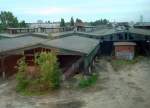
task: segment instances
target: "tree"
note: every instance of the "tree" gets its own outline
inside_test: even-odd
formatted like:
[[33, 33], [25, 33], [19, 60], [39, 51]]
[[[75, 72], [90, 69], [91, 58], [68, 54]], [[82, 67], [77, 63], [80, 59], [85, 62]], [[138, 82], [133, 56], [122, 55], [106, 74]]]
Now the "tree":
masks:
[[27, 25], [24, 20], [19, 23], [19, 27], [27, 27]]
[[65, 20], [62, 18], [61, 17], [60, 27], [65, 27]]
[[39, 79], [44, 83], [42, 84], [47, 84], [49, 85], [45, 85], [52, 89], [58, 88], [60, 84], [60, 75], [61, 73], [59, 68], [59, 64], [58, 64], [56, 55], [52, 52], [51, 53], [43, 52], [39, 54], [36, 58], [36, 62], [40, 68], [40, 74], [41, 78]]
[[27, 27], [27, 26], [24, 20], [19, 23], [18, 18], [17, 20], [17, 16], [16, 18], [12, 13], [8, 11], [9, 12], [5, 11], [1, 11], [0, 16], [0, 32], [4, 31], [6, 28], [11, 27]]
[[52, 52], [41, 52], [41, 53], [36, 55], [35, 58], [35, 64], [33, 70], [32, 68], [32, 73], [30, 73], [30, 69], [29, 69], [27, 64], [25, 60], [25, 57], [21, 58], [18, 62], [18, 70], [16, 80], [17, 78], [17, 91], [29, 94], [34, 93], [38, 93], [38, 94], [43, 92], [51, 90], [56, 89], [60, 86], [61, 77], [61, 73], [58, 62], [57, 61], [57, 56]]
[[82, 23], [82, 20], [77, 18], [76, 21], [76, 23]]
[[73, 17], [71, 17], [70, 24], [70, 26], [74, 26], [74, 21]]
[[101, 20], [96, 20], [96, 21], [89, 23], [93, 26], [102, 25], [108, 24], [110, 22], [106, 19], [99, 19]]
[[11, 12], [7, 11], [9, 12], [5, 11], [2, 11], [0, 15], [0, 21], [4, 28], [9, 27], [18, 27], [18, 21], [16, 17], [14, 17], [14, 16]]
[[52, 22], [48, 21], [49, 24]]

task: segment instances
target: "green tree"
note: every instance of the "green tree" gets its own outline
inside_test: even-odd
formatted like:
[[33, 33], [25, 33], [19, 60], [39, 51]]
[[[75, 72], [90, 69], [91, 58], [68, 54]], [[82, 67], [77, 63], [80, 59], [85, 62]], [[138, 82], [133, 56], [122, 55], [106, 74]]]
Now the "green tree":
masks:
[[19, 23], [19, 27], [27, 27], [27, 25], [24, 20]]
[[74, 21], [73, 17], [71, 17], [70, 24], [70, 26], [74, 26]]
[[62, 18], [61, 17], [60, 27], [65, 27], [65, 20]]
[[14, 16], [11, 12], [7, 11], [9, 12], [5, 11], [2, 11], [0, 14], [0, 21], [3, 26], [8, 27], [18, 27], [18, 21], [16, 17], [14, 17]]
[[96, 20], [96, 21], [89, 23], [93, 26], [102, 25], [108, 24], [110, 22], [106, 19], [99, 19], [101, 20]]
[[58, 88], [60, 85], [61, 77], [61, 73], [57, 59], [56, 55], [52, 52], [41, 52], [41, 53], [36, 55], [35, 58], [35, 69], [33, 73], [31, 74], [29, 71], [29, 69], [25, 61], [25, 59], [24, 57], [19, 60], [18, 63], [18, 71], [16, 79], [17, 79], [17, 91], [27, 94], [31, 94], [33, 93], [37, 94]]
[[83, 21], [82, 20], [77, 18], [76, 21], [76, 23], [82, 23]]
[[47, 52], [43, 52], [41, 53], [37, 56], [35, 62], [36, 60], [36, 62], [40, 68], [40, 77], [41, 75], [40, 80], [45, 84], [49, 84], [45, 86], [48, 86], [50, 88], [54, 89], [59, 87], [60, 83], [60, 77], [61, 71], [60, 73], [59, 65], [57, 61], [57, 58], [55, 54], [51, 52], [52, 53]]
[[26, 21], [21, 21], [19, 24], [19, 22], [17, 18], [17, 17], [14, 16], [13, 13], [8, 11], [9, 12], [5, 11], [1, 11], [0, 16], [0, 32], [1, 32], [7, 28], [10, 27], [27, 27], [26, 23], [24, 22]]

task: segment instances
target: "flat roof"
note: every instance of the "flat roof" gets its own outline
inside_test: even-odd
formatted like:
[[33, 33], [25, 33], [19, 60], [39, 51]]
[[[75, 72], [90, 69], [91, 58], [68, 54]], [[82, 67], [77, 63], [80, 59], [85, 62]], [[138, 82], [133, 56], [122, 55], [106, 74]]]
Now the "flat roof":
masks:
[[24, 30], [33, 29], [35, 28], [6, 28], [9, 30]]
[[101, 30], [97, 30], [93, 32], [92, 33], [92, 34], [101, 35], [107, 35], [111, 34], [116, 33], [116, 30], [114, 29], [99, 29]]
[[27, 36], [31, 33], [22, 33], [14, 34], [4, 33], [0, 33], [0, 36], [5, 37], [17, 37], [26, 36], [27, 34]]
[[129, 29], [129, 32], [132, 33], [144, 35], [149, 35], [150, 37], [150, 30], [146, 29], [142, 29], [133, 28]]
[[135, 46], [137, 44], [133, 42], [114, 42], [114, 45], [117, 46], [123, 46], [128, 45]]
[[82, 37], [75, 35], [74, 36], [70, 36], [56, 39], [52, 40], [42, 43], [44, 45], [53, 47], [62, 49], [71, 50], [69, 51], [74, 51], [82, 53], [88, 54], [99, 44], [99, 40], [87, 38], [86, 37]]
[[30, 46], [35, 45], [44, 41], [46, 39], [42, 39], [37, 37], [28, 36], [24, 36], [26, 37], [22, 37], [12, 38], [4, 39], [0, 40], [0, 54], [2, 52], [6, 52], [12, 50], [14, 50]]

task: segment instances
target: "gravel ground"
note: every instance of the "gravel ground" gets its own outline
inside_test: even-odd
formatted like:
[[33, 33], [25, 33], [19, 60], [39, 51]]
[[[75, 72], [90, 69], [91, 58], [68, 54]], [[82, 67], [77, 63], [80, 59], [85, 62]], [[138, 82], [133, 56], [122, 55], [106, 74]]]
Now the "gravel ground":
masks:
[[45, 96], [23, 96], [15, 92], [15, 89], [16, 81], [13, 79], [4, 82], [0, 82], [0, 108], [150, 108], [150, 59], [146, 58], [143, 59], [137, 63], [131, 66], [126, 67], [117, 72], [114, 71], [110, 63], [110, 62], [105, 59], [101, 58], [96, 64], [95, 67], [97, 72], [99, 72], [99, 79], [96, 85], [94, 85], [88, 89], [80, 90], [69, 88], [63, 88], [60, 90], [53, 92], [52, 92]]

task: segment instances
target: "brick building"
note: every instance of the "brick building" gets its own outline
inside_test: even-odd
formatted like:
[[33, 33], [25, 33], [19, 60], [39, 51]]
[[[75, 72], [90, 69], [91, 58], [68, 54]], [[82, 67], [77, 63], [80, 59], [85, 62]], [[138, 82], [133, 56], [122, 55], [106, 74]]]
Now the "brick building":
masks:
[[134, 58], [135, 52], [135, 45], [137, 45], [133, 42], [114, 42], [115, 50], [115, 57], [119, 59], [123, 59], [132, 60]]

